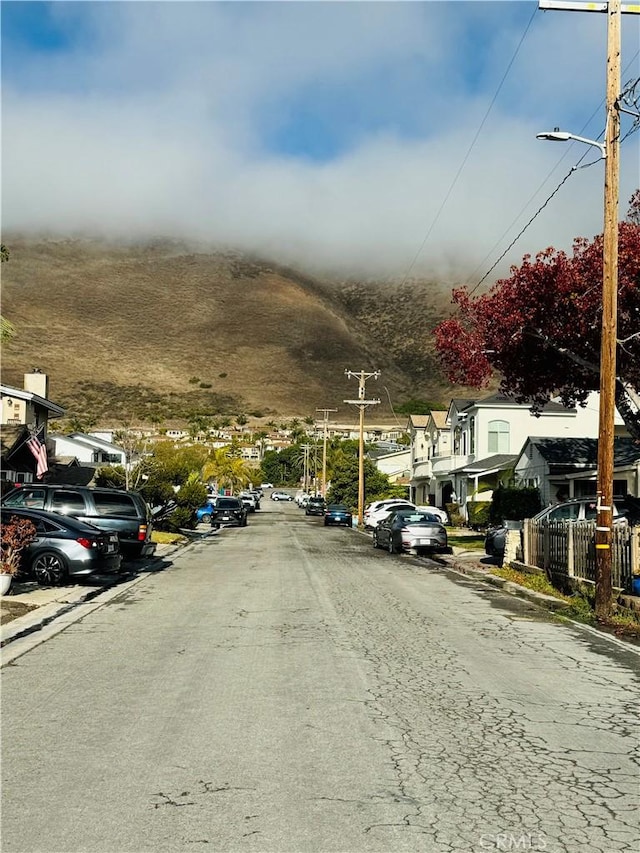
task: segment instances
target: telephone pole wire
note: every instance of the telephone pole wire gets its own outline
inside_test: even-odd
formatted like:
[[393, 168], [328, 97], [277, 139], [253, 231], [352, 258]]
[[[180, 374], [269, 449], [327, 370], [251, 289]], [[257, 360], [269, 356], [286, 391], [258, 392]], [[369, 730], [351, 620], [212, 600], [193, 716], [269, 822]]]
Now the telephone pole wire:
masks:
[[368, 372], [363, 371], [357, 372], [345, 369], [344, 373], [349, 378], [357, 378], [359, 383], [358, 396], [358, 400], [344, 400], [343, 402], [353, 405], [356, 405], [359, 409], [359, 465], [358, 488], [358, 523], [361, 528], [363, 526], [364, 508], [364, 411], [367, 406], [380, 404], [380, 399], [365, 400], [365, 389], [366, 381], [371, 378], [378, 379], [380, 375], [380, 371]]

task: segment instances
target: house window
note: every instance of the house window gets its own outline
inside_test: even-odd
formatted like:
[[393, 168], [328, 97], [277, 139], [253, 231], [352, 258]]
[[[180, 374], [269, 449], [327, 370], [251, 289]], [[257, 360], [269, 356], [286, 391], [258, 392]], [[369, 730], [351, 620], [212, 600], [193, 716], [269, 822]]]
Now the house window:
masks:
[[488, 453], [509, 453], [509, 423], [501, 420], [489, 421], [488, 430]]
[[469, 454], [475, 454], [476, 449], [475, 428], [475, 417], [470, 417], [468, 422], [469, 426]]

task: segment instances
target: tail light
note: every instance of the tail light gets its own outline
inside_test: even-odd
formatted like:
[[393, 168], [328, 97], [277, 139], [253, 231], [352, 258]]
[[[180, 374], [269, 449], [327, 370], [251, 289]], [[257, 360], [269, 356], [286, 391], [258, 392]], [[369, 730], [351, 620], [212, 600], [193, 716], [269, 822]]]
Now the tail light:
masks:
[[83, 547], [90, 549], [97, 546], [97, 542], [95, 540], [91, 540], [84, 537], [79, 537], [76, 541]]
[[138, 534], [138, 541], [142, 541], [143, 543], [146, 539], [147, 531], [147, 525], [139, 525]]

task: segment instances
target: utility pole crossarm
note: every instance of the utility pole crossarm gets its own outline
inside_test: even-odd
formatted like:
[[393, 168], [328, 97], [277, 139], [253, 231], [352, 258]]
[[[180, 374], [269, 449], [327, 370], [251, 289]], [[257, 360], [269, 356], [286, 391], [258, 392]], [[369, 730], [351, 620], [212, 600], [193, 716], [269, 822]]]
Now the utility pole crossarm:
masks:
[[[538, 8], [542, 10], [557, 10], [587, 12], [607, 12], [609, 6], [608, 2], [573, 2], [573, 0], [539, 0], [538, 4]], [[640, 4], [621, 4], [621, 12], [624, 14], [640, 14]]]

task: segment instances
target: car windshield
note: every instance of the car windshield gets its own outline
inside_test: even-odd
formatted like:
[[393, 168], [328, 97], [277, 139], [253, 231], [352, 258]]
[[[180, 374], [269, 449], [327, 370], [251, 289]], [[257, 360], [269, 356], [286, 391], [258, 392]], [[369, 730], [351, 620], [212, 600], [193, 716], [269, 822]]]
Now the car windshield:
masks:
[[338, 504], [329, 505], [328, 510], [332, 512], [348, 512], [347, 506]]
[[222, 498], [217, 501], [217, 506], [219, 509], [230, 508], [237, 508], [239, 503], [238, 499], [234, 498]]

